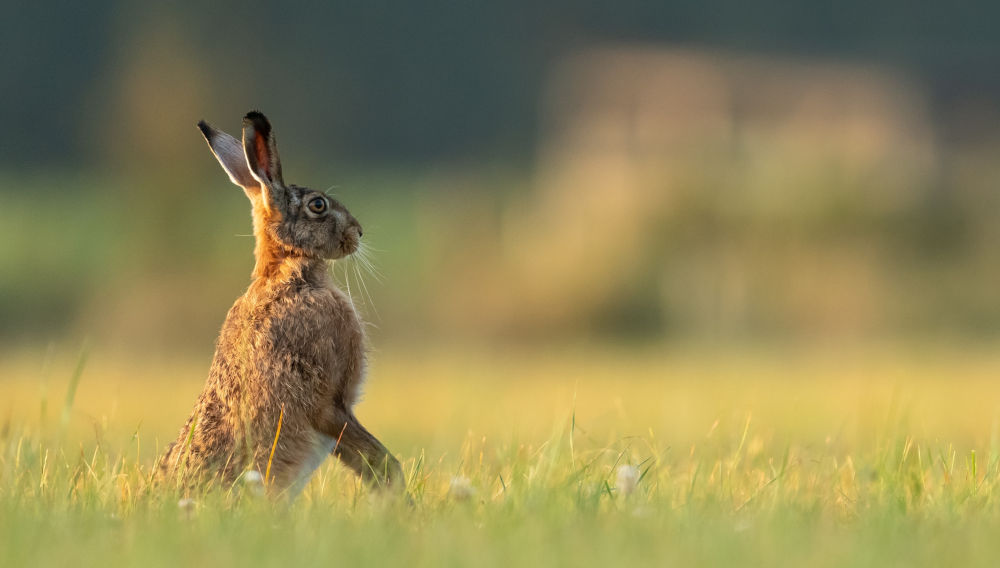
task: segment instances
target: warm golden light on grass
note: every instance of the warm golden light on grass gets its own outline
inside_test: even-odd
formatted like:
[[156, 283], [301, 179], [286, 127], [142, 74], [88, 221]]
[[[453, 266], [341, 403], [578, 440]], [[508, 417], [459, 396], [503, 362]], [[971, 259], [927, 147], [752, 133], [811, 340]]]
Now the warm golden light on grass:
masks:
[[[955, 557], [981, 561], [986, 551], [961, 549], [968, 535], [1000, 527], [1000, 436], [1000, 385], [995, 380], [1000, 362], [988, 350], [898, 347], [792, 350], [705, 347], [622, 349], [569, 346], [548, 351], [457, 348], [437, 352], [396, 346], [374, 354], [368, 400], [358, 414], [380, 430], [403, 462], [412, 503], [377, 498], [334, 460], [327, 461], [291, 509], [262, 502], [245, 483], [179, 504], [175, 492], [148, 490], [150, 467], [201, 383], [200, 364], [184, 361], [150, 367], [103, 359], [95, 350], [81, 376], [66, 429], [41, 415], [41, 393], [57, 401], [69, 386], [75, 358], [52, 361], [47, 384], [30, 358], [6, 361], [2, 368], [4, 425], [0, 439], [0, 533], [7, 566], [65, 561], [84, 540], [101, 553], [137, 563], [178, 553], [181, 558], [219, 557], [219, 564], [306, 562], [319, 558], [426, 565], [492, 563], [603, 565], [615, 561], [707, 562], [718, 566], [747, 561], [771, 565], [839, 565], [899, 557], [920, 564]], [[39, 548], [32, 540], [55, 534], [58, 544]]]
[[[994, 419], [1000, 419], [1000, 361], [986, 345], [979, 349], [898, 346], [795, 349], [762, 349], [691, 346], [620, 348], [570, 345], [548, 349], [508, 349], [493, 351], [457, 345], [429, 350], [390, 345], [375, 351], [359, 414], [387, 431], [397, 453], [405, 455], [421, 450], [452, 452], [468, 435], [488, 437], [491, 442], [514, 438], [534, 442], [564, 428], [575, 413], [578, 439], [601, 445], [625, 436], [649, 437], [675, 448], [691, 446], [711, 431], [736, 435], [749, 415], [760, 442], [784, 436], [790, 441], [838, 445], [864, 442], [894, 420], [914, 435], [981, 445], [990, 443]], [[203, 382], [208, 362], [188, 359], [147, 361], [107, 358], [94, 351], [79, 375], [65, 437], [91, 443], [99, 436], [130, 436], [138, 429], [143, 439], [143, 457], [152, 457], [154, 441], [171, 439]], [[43, 370], [43, 353], [25, 352], [0, 362], [3, 396], [0, 400], [0, 415], [8, 425], [33, 432], [55, 434], [77, 364], [77, 351], [69, 350]]]

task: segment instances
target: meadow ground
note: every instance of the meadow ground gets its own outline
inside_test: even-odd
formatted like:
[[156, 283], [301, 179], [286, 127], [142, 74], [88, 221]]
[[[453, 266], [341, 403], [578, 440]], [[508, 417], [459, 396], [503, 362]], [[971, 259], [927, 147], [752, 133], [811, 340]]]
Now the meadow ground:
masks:
[[179, 507], [179, 494], [145, 491], [149, 470], [161, 446], [174, 437], [201, 386], [208, 360], [129, 360], [92, 349], [80, 374], [76, 355], [23, 350], [0, 363], [0, 566], [275, 566], [341, 564], [430, 566], [671, 565], [720, 566], [994, 566], [1000, 554], [1000, 360], [991, 347], [883, 346], [876, 347], [773, 348], [568, 346], [546, 350], [387, 347], [374, 354], [366, 398], [357, 414], [404, 462], [411, 500], [384, 498], [366, 488], [330, 459], [292, 507], [270, 504], [244, 485], [199, 496]]

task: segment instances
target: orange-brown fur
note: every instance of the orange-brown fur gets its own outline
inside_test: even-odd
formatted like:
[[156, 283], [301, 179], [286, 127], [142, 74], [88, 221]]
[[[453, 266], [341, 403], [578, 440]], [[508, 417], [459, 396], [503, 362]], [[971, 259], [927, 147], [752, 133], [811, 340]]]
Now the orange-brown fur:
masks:
[[[267, 120], [259, 113], [249, 113], [244, 120], [243, 157], [238, 156], [239, 141], [204, 124], [200, 125], [214, 153], [233, 181], [242, 186], [252, 203], [256, 262], [250, 287], [231, 307], [222, 328], [207, 381], [191, 416], [160, 462], [160, 473], [185, 485], [213, 478], [227, 484], [249, 469], [265, 474], [270, 463], [269, 487], [274, 491], [295, 490], [304, 484], [317, 451], [317, 439], [336, 441], [332, 452], [359, 475], [382, 484], [401, 485], [403, 481], [399, 462], [357, 420], [352, 411], [366, 370], [364, 328], [349, 298], [332, 284], [326, 261], [355, 252], [361, 237], [361, 226], [340, 203], [307, 188], [284, 184], [274, 138]], [[316, 199], [326, 200], [327, 214], [317, 215], [305, 209]]]

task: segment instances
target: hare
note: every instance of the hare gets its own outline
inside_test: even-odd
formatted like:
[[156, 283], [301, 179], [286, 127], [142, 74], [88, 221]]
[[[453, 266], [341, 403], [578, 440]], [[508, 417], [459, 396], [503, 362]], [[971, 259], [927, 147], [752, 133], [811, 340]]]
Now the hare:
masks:
[[360, 424], [352, 409], [357, 400], [366, 365], [363, 325], [350, 299], [334, 285], [329, 275], [327, 261], [351, 255], [359, 246], [363, 228], [342, 204], [319, 191], [285, 183], [272, 127], [264, 115], [253, 110], [243, 118], [242, 143], [202, 121], [197, 124], [216, 158], [234, 183], [242, 188], [252, 204], [255, 265], [248, 290], [232, 306], [221, 329], [208, 378], [192, 414], [159, 463], [159, 474], [184, 486], [210, 480], [231, 484], [245, 471], [264, 473], [269, 493], [296, 495], [328, 454], [334, 454], [361, 477], [380, 486], [402, 487], [404, 480], [400, 464], [382, 444]]

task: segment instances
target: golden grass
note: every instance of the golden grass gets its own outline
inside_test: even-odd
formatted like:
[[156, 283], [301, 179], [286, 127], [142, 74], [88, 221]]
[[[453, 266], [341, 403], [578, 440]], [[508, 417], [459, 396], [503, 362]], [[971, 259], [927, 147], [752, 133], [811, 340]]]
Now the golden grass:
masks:
[[[455, 347], [428, 351], [409, 347], [386, 348], [374, 353], [364, 398], [357, 410], [362, 421], [404, 458], [420, 452], [453, 452], [470, 434], [498, 441], [545, 439], [575, 415], [578, 432], [598, 445], [629, 436], [649, 437], [675, 448], [688, 448], [716, 431], [732, 435], [749, 419], [760, 442], [778, 439], [796, 443], [856, 445], [889, 428], [903, 427], [911, 435], [981, 447], [989, 443], [1000, 418], [1000, 358], [985, 347], [977, 349], [935, 348], [739, 349], [698, 346], [625, 348], [565, 346], [545, 350], [499, 349], [493, 351]], [[129, 436], [138, 428], [147, 442], [171, 440], [189, 413], [207, 371], [208, 360], [159, 360], [154, 362], [105, 358], [95, 351], [83, 371], [70, 415], [68, 435], [83, 441], [98, 433]], [[44, 367], [44, 356], [30, 352], [6, 358], [0, 365], [0, 419], [32, 429], [55, 428], [77, 357], [70, 351]]]
[[59, 419], [77, 357], [54, 357], [44, 372], [39, 354], [26, 352], [5, 359], [0, 368], [0, 565], [212, 564], [220, 566], [349, 563], [356, 565], [605, 565], [617, 563], [794, 566], [992, 564], [995, 528], [1000, 528], [1000, 385], [996, 379], [1000, 361], [989, 348], [881, 347], [772, 348], [563, 346], [546, 350], [455, 346], [435, 351], [395, 345], [374, 354], [367, 399], [357, 408], [361, 420], [401, 457], [411, 500], [378, 500], [331, 459], [290, 509], [261, 501], [239, 486], [179, 503], [171, 491], [147, 491], [148, 471], [161, 445], [176, 434], [199, 390], [208, 361], [168, 360], [138, 362], [91, 351], [64, 428]]

